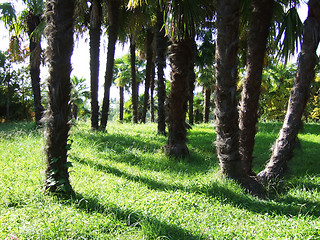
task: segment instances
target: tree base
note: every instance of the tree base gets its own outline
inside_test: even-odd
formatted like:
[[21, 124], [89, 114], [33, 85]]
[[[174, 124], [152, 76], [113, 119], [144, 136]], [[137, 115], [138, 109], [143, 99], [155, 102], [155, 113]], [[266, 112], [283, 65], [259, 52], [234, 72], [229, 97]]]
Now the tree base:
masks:
[[186, 157], [190, 155], [189, 153], [188, 146], [187, 148], [186, 144], [179, 144], [169, 145], [169, 144], [163, 147], [164, 153], [168, 156], [172, 157], [181, 158]]
[[239, 180], [238, 180], [241, 186], [249, 193], [256, 197], [264, 199], [265, 198], [267, 193], [265, 188], [264, 187], [259, 181], [256, 177], [248, 176], [244, 176], [244, 177]]

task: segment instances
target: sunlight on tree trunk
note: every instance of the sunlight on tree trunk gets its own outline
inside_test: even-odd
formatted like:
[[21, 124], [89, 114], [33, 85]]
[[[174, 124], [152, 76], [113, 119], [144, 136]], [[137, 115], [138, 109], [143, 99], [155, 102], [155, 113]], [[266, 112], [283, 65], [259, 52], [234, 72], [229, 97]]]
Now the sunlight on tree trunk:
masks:
[[98, 130], [99, 120], [99, 110], [98, 97], [99, 75], [99, 69], [100, 63], [99, 59], [100, 53], [100, 45], [101, 25], [101, 21], [102, 9], [101, 5], [100, 0], [93, 0], [90, 13], [90, 26], [89, 30], [90, 42], [90, 82], [91, 104], [91, 129]]
[[68, 169], [71, 165], [67, 160], [67, 152], [70, 147], [68, 141], [70, 126], [69, 122], [71, 113], [69, 104], [71, 87], [70, 77], [71, 69], [71, 57], [73, 50], [73, 28], [74, 0], [48, 0], [46, 3], [46, 16], [47, 26], [45, 30], [48, 42], [47, 53], [49, 65], [48, 94], [48, 108], [45, 119], [46, 127], [46, 161], [47, 163], [45, 188], [49, 191], [57, 193], [66, 194], [74, 193], [69, 180], [69, 174]]
[[119, 11], [120, 5], [119, 1], [115, 0], [108, 0], [109, 8], [109, 15], [110, 21], [108, 39], [108, 47], [107, 58], [105, 78], [103, 103], [101, 112], [101, 116], [100, 131], [104, 131], [106, 128], [108, 120], [110, 103], [110, 88], [112, 83], [114, 63], [115, 47], [116, 42], [118, 37], [119, 23]]
[[308, 17], [304, 23], [303, 32], [303, 41], [301, 47], [301, 52], [299, 56], [297, 73], [295, 79], [294, 86], [292, 90], [288, 105], [286, 117], [281, 130], [280, 131], [279, 136], [274, 145], [272, 155], [265, 169], [258, 174], [259, 180], [265, 183], [275, 181], [282, 177], [286, 170], [288, 162], [293, 156], [293, 152], [298, 132], [301, 126], [301, 118], [307, 102], [309, 98], [310, 86], [312, 80], [313, 82], [315, 75], [315, 66], [318, 60], [316, 52], [320, 38], [320, 0], [310, 0], [308, 4], [309, 8]]
[[222, 173], [227, 176], [235, 179], [239, 179], [243, 175], [241, 159], [239, 152], [239, 138], [238, 115], [236, 93], [237, 69], [238, 32], [240, 7], [240, 1], [236, 0], [231, 0], [223, 1], [219, 0], [217, 6], [217, 32], [216, 59], [216, 71], [217, 75], [216, 79], [215, 98], [215, 103], [216, 107], [215, 111], [216, 119], [216, 133], [217, 131], [216, 143], [218, 156]]
[[265, 56], [266, 45], [273, 11], [273, 0], [253, 0], [252, 2], [253, 12], [251, 16], [251, 21], [248, 40], [248, 44], [247, 65], [246, 69], [247, 75], [243, 82], [243, 86], [239, 119], [240, 137], [240, 152], [246, 174], [255, 175], [252, 171], [252, 165], [253, 155], [252, 157], [255, 142], [256, 126], [258, 119], [259, 98], [262, 78], [262, 73]]
[[160, 11], [160, 6], [158, 6], [157, 13], [157, 21], [156, 28], [157, 26], [156, 39], [156, 59], [157, 71], [158, 99], [158, 133], [162, 135], [166, 135], [165, 113], [165, 105], [164, 107], [166, 97], [165, 82], [166, 81], [164, 77], [164, 69], [166, 65], [167, 40], [165, 36], [165, 31], [163, 27], [163, 12]]
[[168, 115], [168, 123], [169, 133], [167, 145], [164, 148], [166, 154], [170, 156], [179, 157], [184, 157], [189, 155], [189, 151], [186, 144], [186, 129], [185, 124], [187, 108], [187, 103], [189, 95], [189, 87], [190, 67], [193, 65], [194, 53], [193, 39], [184, 39], [176, 41], [170, 45], [169, 49], [170, 51], [170, 56], [169, 56], [171, 68], [171, 91], [167, 101]]

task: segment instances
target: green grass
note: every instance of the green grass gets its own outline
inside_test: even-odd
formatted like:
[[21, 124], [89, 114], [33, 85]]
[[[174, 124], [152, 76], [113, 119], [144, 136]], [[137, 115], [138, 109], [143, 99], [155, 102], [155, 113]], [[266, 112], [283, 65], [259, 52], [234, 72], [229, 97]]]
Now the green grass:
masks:
[[[89, 124], [80, 122], [71, 129], [72, 148], [69, 154], [69, 159], [73, 164], [70, 174], [76, 197], [72, 199], [61, 199], [44, 193], [43, 187], [45, 163], [43, 150], [45, 141], [41, 130], [34, 130], [31, 123], [0, 124], [0, 239], [173, 239], [320, 239], [320, 160], [320, 125], [312, 124], [306, 125], [303, 133], [299, 135], [301, 143], [301, 149], [296, 150], [294, 159], [290, 162], [290, 173], [267, 200], [261, 200], [246, 194], [236, 183], [220, 177], [218, 160], [213, 145], [215, 134], [211, 125], [196, 125], [189, 133], [187, 142], [192, 156], [183, 160], [176, 160], [165, 157], [161, 149], [166, 143], [166, 137], [157, 135], [157, 126], [153, 124], [135, 125], [110, 122], [106, 133], [89, 131]], [[270, 149], [282, 124], [275, 123], [260, 123], [256, 141], [254, 171], [260, 171], [270, 155]]]

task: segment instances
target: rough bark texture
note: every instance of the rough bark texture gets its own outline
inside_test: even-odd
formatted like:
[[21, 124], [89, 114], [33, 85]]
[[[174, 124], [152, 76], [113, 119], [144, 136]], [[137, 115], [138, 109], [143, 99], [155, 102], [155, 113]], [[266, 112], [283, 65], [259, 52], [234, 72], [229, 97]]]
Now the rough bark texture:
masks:
[[136, 50], [135, 40], [131, 38], [130, 41], [130, 55], [131, 73], [131, 77], [132, 95], [132, 112], [133, 114], [132, 119], [133, 123], [138, 123], [138, 84], [136, 78], [136, 68], [135, 64], [136, 56], [135, 52]]
[[211, 93], [211, 89], [207, 88], [204, 87], [204, 108], [203, 121], [204, 123], [208, 123], [209, 121], [210, 105], [210, 99]]
[[47, 37], [48, 45], [46, 54], [47, 54], [49, 66], [48, 93], [48, 108], [45, 119], [46, 127], [46, 147], [45, 147], [47, 167], [46, 172], [46, 189], [52, 192], [63, 193], [72, 193], [73, 191], [69, 181], [68, 165], [67, 160], [68, 139], [70, 127], [69, 121], [70, 117], [70, 98], [71, 84], [70, 80], [71, 66], [71, 57], [73, 50], [73, 28], [74, 0], [46, 0], [46, 17], [47, 25], [45, 31]]
[[153, 38], [153, 34], [150, 28], [147, 31], [147, 40], [146, 38], [147, 44], [147, 49], [146, 53], [147, 53], [146, 73], [145, 83], [144, 100], [143, 110], [141, 120], [142, 123], [146, 123], [146, 116], [148, 108], [149, 98], [149, 92], [150, 84], [152, 76], [152, 72], [153, 50], [152, 46]]
[[185, 124], [187, 108], [187, 103], [189, 95], [189, 85], [190, 69], [194, 59], [193, 42], [190, 38], [173, 42], [169, 48], [170, 54], [169, 58], [171, 67], [171, 92], [167, 99], [168, 117], [168, 125], [169, 133], [167, 145], [164, 148], [166, 154], [170, 156], [179, 157], [189, 156], [189, 151], [186, 144], [186, 129]]
[[316, 52], [320, 38], [320, 0], [310, 0], [308, 4], [309, 8], [308, 17], [304, 23], [303, 32], [303, 42], [301, 48], [301, 52], [299, 56], [298, 69], [295, 78], [294, 86], [291, 92], [287, 110], [286, 117], [278, 138], [274, 144], [271, 158], [263, 171], [258, 174], [259, 180], [265, 183], [267, 182], [274, 181], [282, 177], [287, 167], [288, 162], [292, 157], [296, 139], [301, 123], [301, 118], [309, 97], [310, 83], [314, 80], [315, 74], [315, 66], [318, 60]]
[[240, 154], [239, 153], [239, 136], [238, 117], [236, 93], [237, 69], [238, 32], [240, 5], [240, 1], [236, 0], [218, 0], [217, 5], [217, 31], [216, 54], [216, 71], [217, 75], [216, 79], [215, 100], [216, 130], [217, 134], [216, 141], [217, 152], [222, 173], [227, 176], [238, 180], [243, 174]]
[[252, 0], [252, 6], [253, 10], [251, 18], [251, 26], [249, 32], [248, 46], [247, 63], [247, 75], [243, 83], [243, 88], [241, 101], [239, 125], [240, 131], [240, 152], [245, 172], [250, 175], [255, 175], [252, 171], [252, 164], [256, 130], [256, 124], [258, 120], [258, 114], [259, 100], [262, 77], [262, 73], [266, 47], [268, 34], [271, 22], [274, 0]]
[[100, 130], [105, 131], [108, 120], [110, 100], [110, 89], [112, 82], [113, 75], [114, 61], [115, 47], [117, 39], [119, 26], [119, 10], [120, 4], [118, 0], [112, 0], [108, 1], [110, 23], [109, 28], [108, 49], [107, 56], [106, 71], [105, 75], [104, 94], [102, 109], [101, 117]]
[[91, 7], [90, 18], [90, 26], [89, 30], [90, 40], [90, 82], [91, 104], [91, 128], [94, 130], [98, 130], [99, 120], [99, 111], [98, 98], [99, 68], [100, 62], [99, 58], [100, 54], [100, 47], [101, 25], [101, 21], [102, 9], [101, 5], [100, 0], [93, 0]]
[[29, 12], [27, 16], [27, 30], [29, 38], [30, 60], [30, 71], [34, 101], [35, 121], [38, 126], [43, 115], [44, 109], [44, 108], [41, 103], [40, 75], [41, 53], [42, 52], [40, 40], [33, 37], [32, 34], [41, 21], [40, 16], [36, 16], [31, 12]]
[[166, 66], [167, 38], [166, 40], [165, 35], [165, 31], [163, 27], [163, 12], [160, 11], [160, 6], [158, 6], [157, 16], [157, 20], [156, 45], [156, 56], [157, 74], [158, 80], [157, 78], [158, 92], [158, 133], [162, 135], [166, 135], [166, 127], [165, 120], [166, 116], [165, 111], [165, 105], [166, 93], [165, 86], [164, 69]]
[[119, 99], [119, 121], [122, 122], [123, 120], [124, 104], [124, 87], [120, 86], [119, 89], [120, 98]]

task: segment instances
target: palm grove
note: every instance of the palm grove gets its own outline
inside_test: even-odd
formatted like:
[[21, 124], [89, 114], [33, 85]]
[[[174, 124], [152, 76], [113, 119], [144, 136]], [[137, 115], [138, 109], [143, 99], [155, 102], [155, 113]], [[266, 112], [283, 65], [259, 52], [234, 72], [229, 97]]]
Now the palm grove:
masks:
[[[1, 18], [9, 29], [13, 39], [19, 39], [18, 24], [25, 23], [29, 40], [30, 72], [34, 102], [35, 122], [45, 126], [46, 138], [45, 152], [47, 165], [45, 187], [48, 191], [72, 195], [74, 191], [69, 180], [69, 168], [71, 164], [68, 160], [67, 154], [71, 144], [68, 140], [69, 136], [72, 100], [70, 99], [72, 86], [70, 75], [72, 68], [70, 61], [73, 51], [74, 35], [89, 31], [91, 123], [92, 130], [104, 131], [107, 127], [110, 105], [110, 89], [114, 79], [120, 90], [120, 120], [123, 120], [123, 94], [125, 86], [130, 83], [133, 123], [146, 122], [147, 109], [150, 104], [151, 121], [155, 119], [153, 109], [157, 109], [158, 134], [168, 135], [168, 142], [163, 148], [164, 153], [173, 158], [181, 158], [189, 156], [189, 150], [187, 144], [187, 114], [190, 125], [194, 122], [193, 107], [195, 82], [200, 82], [206, 94], [204, 119], [207, 123], [210, 95], [213, 90], [216, 138], [215, 144], [222, 174], [235, 180], [252, 194], [263, 195], [265, 185], [274, 183], [282, 177], [292, 156], [305, 109], [310, 96], [310, 88], [315, 76], [315, 69], [318, 62], [317, 50], [320, 38], [320, 0], [310, 0], [308, 4], [309, 9], [307, 18], [302, 25], [297, 13], [299, 1], [249, 0], [222, 0], [208, 1], [204, 0], [182, 1], [175, 0], [159, 1], [83, 0], [48, 0], [44, 2], [40, 0], [23, 0], [27, 8], [21, 16], [17, 17], [10, 3], [1, 4]], [[264, 71], [280, 56], [286, 63], [290, 54], [294, 53], [301, 37], [302, 41], [293, 85], [288, 102], [285, 118], [277, 140], [274, 144], [271, 157], [263, 171], [256, 173], [252, 171], [253, 151], [263, 89]], [[48, 46], [45, 52], [45, 60], [49, 66], [49, 77], [47, 81], [47, 106], [44, 111], [41, 96], [39, 70], [41, 59], [41, 33], [44, 33]], [[98, 100], [100, 43], [104, 30], [107, 34], [108, 42], [103, 101], [100, 107]], [[130, 44], [130, 55], [125, 59], [115, 59], [115, 46], [118, 41]], [[146, 61], [144, 76], [138, 74], [137, 48]], [[144, 80], [143, 110], [139, 114], [138, 109], [139, 96], [138, 91], [140, 79]], [[164, 72], [167, 59], [170, 63], [170, 90], [167, 94]], [[17, 49], [12, 47], [9, 52], [13, 56], [17, 55]], [[154, 105], [154, 89], [157, 93], [157, 106]], [[246, 75], [239, 81], [240, 68]], [[7, 73], [2, 81], [8, 79]]]

